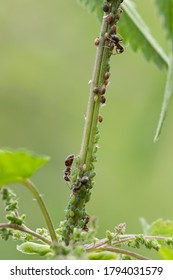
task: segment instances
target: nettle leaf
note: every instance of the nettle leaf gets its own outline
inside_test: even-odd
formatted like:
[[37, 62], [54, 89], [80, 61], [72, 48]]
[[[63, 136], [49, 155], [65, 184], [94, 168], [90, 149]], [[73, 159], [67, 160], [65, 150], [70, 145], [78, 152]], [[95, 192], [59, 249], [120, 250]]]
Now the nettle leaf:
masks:
[[45, 156], [39, 156], [25, 150], [14, 150], [16, 151], [8, 150], [0, 150], [0, 186], [10, 183], [20, 182], [20, 181], [31, 177], [35, 171], [46, 163], [49, 159], [49, 157]]
[[155, 2], [158, 8], [160, 14], [163, 18], [163, 21], [166, 33], [168, 37], [168, 38], [172, 40], [173, 32], [173, 0], [155, 0]]
[[163, 258], [163, 259], [168, 260], [173, 260], [173, 249], [168, 248], [164, 247], [163, 247], [159, 249], [159, 252]]
[[170, 237], [173, 237], [173, 221], [169, 220], [157, 219], [159, 220], [157, 220], [151, 224], [147, 231], [148, 234], [150, 235]]
[[17, 246], [17, 250], [25, 254], [37, 254], [41, 256], [46, 256], [44, 255], [49, 254], [52, 253], [53, 255], [53, 251], [51, 250], [49, 245], [44, 245], [32, 242], [24, 242], [26, 243], [22, 243], [22, 244]]
[[[155, 143], [158, 139], [159, 137], [160, 136], [164, 121], [165, 120], [168, 108], [168, 106], [170, 102], [173, 92], [173, 52], [171, 57], [170, 62], [168, 69], [167, 78], [164, 95], [160, 116], [158, 123], [157, 130], [156, 128], [156, 133], [154, 139]], [[172, 35], [173, 37], [173, 34]]]
[[130, 44], [132, 48], [135, 52], [139, 50], [141, 50], [145, 58], [154, 62], [159, 68], [168, 67], [168, 58], [167, 56], [151, 34], [149, 29], [143, 21], [139, 14], [136, 10], [133, 2], [129, 0], [123, 3], [123, 8], [124, 12], [122, 13], [121, 18], [118, 24], [119, 26], [119, 31], [122, 36], [124, 41], [129, 41]]
[[97, 16], [99, 20], [101, 20], [103, 15], [102, 6], [105, 1], [103, 0], [78, 0], [76, 1], [86, 7], [89, 11], [89, 12], [93, 12], [96, 13]]

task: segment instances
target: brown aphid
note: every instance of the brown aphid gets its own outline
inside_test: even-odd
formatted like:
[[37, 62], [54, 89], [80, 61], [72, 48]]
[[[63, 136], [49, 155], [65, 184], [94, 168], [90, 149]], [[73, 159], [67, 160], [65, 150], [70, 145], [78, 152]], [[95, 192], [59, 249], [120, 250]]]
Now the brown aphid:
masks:
[[109, 33], [107, 31], [104, 35], [104, 40], [108, 40], [109, 38]]
[[111, 24], [113, 21], [113, 16], [112, 15], [108, 15], [106, 18], [106, 22], [109, 24]]
[[105, 72], [104, 77], [105, 80], [109, 79], [109, 78], [111, 74], [110, 72]]
[[98, 120], [101, 124], [103, 122], [103, 118], [100, 114], [98, 117]]
[[95, 94], [99, 93], [99, 88], [98, 87], [94, 87], [93, 90], [93, 91]]
[[115, 19], [118, 20], [120, 19], [120, 14], [118, 13], [115, 14]]
[[65, 160], [65, 166], [70, 167], [71, 167], [72, 164], [74, 159], [74, 155], [72, 154], [68, 156], [67, 157]]
[[109, 79], [108, 79], [104, 81], [104, 85], [107, 86], [109, 82]]
[[98, 46], [100, 42], [100, 39], [97, 37], [94, 41], [95, 46]]
[[99, 93], [102, 95], [104, 95], [106, 91], [106, 85], [102, 85], [99, 89]]
[[114, 23], [111, 27], [111, 32], [115, 34], [117, 33], [117, 28], [115, 24]]
[[103, 95], [101, 95], [100, 101], [103, 105], [106, 101], [106, 97]]

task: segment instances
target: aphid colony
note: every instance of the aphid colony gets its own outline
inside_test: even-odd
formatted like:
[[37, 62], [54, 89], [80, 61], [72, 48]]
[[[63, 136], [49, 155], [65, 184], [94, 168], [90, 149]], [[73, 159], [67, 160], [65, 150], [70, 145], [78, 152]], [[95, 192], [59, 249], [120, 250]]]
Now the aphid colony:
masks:
[[[108, 25], [107, 32], [104, 33], [106, 34], [102, 34], [105, 44], [103, 47], [108, 48], [110, 51], [110, 55], [113, 54], [120, 54], [124, 52], [124, 48], [121, 44], [122, 41], [117, 34], [117, 27], [116, 25], [118, 21], [123, 10], [122, 7], [118, 7], [118, 12], [113, 10], [112, 8], [111, 1], [107, 0], [106, 4], [104, 4], [103, 8], [105, 20], [106, 21]], [[104, 84], [99, 87], [94, 87], [93, 90], [94, 95], [95, 93], [94, 100], [97, 101], [98, 99], [98, 95], [100, 95], [99, 99], [101, 103], [101, 104], [105, 104], [106, 100], [105, 94], [106, 90], [106, 86], [107, 86], [109, 82], [110, 72], [107, 71], [104, 75], [103, 79], [103, 83]], [[101, 38], [96, 38], [94, 42], [96, 46], [99, 46]], [[103, 118], [100, 114], [98, 117], [98, 121], [101, 123], [103, 120]], [[118, 0], [122, 3], [124, 1], [122, 0]], [[115, 53], [112, 52], [115, 50]]]
[[[114, 12], [112, 9], [110, 1], [107, 0], [106, 4], [103, 6], [103, 10], [105, 13], [105, 19], [109, 26], [108, 30], [110, 31], [104, 34], [104, 40], [109, 42], [108, 43], [107, 47], [109, 48], [112, 53], [114, 49], [116, 50], [115, 54], [119, 54], [124, 52], [124, 48], [121, 44], [122, 40], [118, 37], [117, 32], [117, 27], [116, 25], [120, 18], [120, 16], [123, 11], [122, 7], [119, 8], [118, 11]], [[101, 39], [97, 38], [95, 40], [95, 45], [98, 46], [100, 42], [100, 40]], [[121, 0], [121, 4], [123, 1], [124, 0]]]

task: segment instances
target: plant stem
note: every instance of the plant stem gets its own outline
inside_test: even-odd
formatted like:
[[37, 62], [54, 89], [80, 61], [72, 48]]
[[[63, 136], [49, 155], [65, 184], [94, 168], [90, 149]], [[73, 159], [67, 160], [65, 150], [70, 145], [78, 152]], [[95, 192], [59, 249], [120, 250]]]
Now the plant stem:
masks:
[[34, 196], [41, 210], [47, 225], [50, 235], [53, 245], [54, 246], [56, 246], [58, 242], [55, 230], [51, 219], [47, 209], [43, 200], [41, 196], [33, 183], [28, 179], [26, 180], [20, 181], [20, 183], [24, 184], [32, 193]]
[[[136, 237], [140, 235], [138, 234], [123, 234], [118, 236], [119, 240], [112, 241], [112, 245], [116, 245], [117, 246], [127, 242], [135, 240]], [[98, 241], [94, 244], [88, 244], [84, 245], [84, 247], [86, 251], [91, 250], [98, 248], [100, 248], [108, 243], [110, 241], [106, 238], [105, 238]], [[166, 241], [167, 241], [169, 237], [161, 236], [160, 236], [142, 235], [144, 239], [149, 240]]]
[[21, 226], [16, 224], [2, 223], [0, 224], [0, 228], [9, 228], [17, 230], [23, 232], [27, 233], [44, 242], [44, 243], [48, 243], [46, 244], [51, 245], [51, 241], [46, 238], [43, 236], [33, 231], [27, 227], [25, 226]]
[[102, 246], [100, 247], [95, 249], [94, 251], [109, 251], [114, 252], [119, 254], [128, 255], [137, 259], [142, 260], [148, 260], [150, 259], [140, 254], [138, 254], [134, 252], [127, 250], [114, 247], [108, 246]]
[[[109, 72], [110, 69], [109, 62], [113, 49], [110, 49], [111, 42], [114, 49], [115, 42], [111, 40], [111, 26], [116, 24], [118, 20], [115, 16], [122, 1], [120, 0], [113, 0], [109, 2], [110, 7], [110, 11], [104, 14], [101, 27], [100, 35], [98, 39], [97, 49], [92, 78], [87, 109], [83, 134], [81, 147], [78, 161], [73, 168], [74, 174], [71, 179], [71, 185], [72, 193], [66, 209], [66, 221], [63, 235], [66, 244], [69, 244], [70, 237], [75, 227], [79, 227], [87, 231], [87, 223], [88, 217], [85, 211], [85, 204], [90, 200], [91, 190], [94, 184], [93, 177], [95, 176], [94, 163], [96, 160], [96, 153], [98, 146], [98, 127], [99, 111], [101, 104], [105, 102], [106, 99], [104, 95], [110, 73]], [[87, 183], [83, 184], [82, 178], [87, 179]], [[105, 78], [106, 73], [109, 75]], [[111, 22], [107, 19], [111, 19]]]

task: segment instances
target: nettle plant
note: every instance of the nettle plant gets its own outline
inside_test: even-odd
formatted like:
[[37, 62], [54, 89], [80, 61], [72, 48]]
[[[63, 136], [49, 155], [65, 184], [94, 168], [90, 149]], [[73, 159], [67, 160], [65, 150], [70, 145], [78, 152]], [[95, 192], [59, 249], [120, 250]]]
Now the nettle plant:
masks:
[[[90, 90], [83, 135], [81, 147], [79, 155], [69, 155], [65, 160], [65, 165], [64, 178], [70, 190], [70, 197], [65, 212], [65, 219], [59, 223], [59, 227], [56, 230], [52, 221], [42, 197], [30, 178], [38, 168], [42, 167], [49, 159], [49, 157], [35, 155], [25, 150], [16, 150], [14, 151], [5, 149], [0, 151], [0, 177], [1, 195], [4, 202], [7, 222], [0, 224], [0, 235], [2, 239], [6, 240], [10, 237], [21, 242], [16, 248], [21, 252], [27, 254], [38, 254], [46, 258], [65, 259], [140, 259], [145, 260], [149, 258], [142, 255], [134, 250], [144, 247], [158, 251], [158, 258], [173, 259], [173, 221], [159, 219], [150, 225], [143, 219], [142, 221], [143, 229], [143, 233], [139, 234], [126, 234], [126, 223], [115, 226], [114, 232], [107, 230], [104, 239], [97, 239], [97, 226], [96, 219], [89, 216], [86, 211], [86, 205], [89, 201], [91, 196], [91, 192], [94, 185], [95, 169], [95, 164], [97, 157], [98, 144], [100, 136], [98, 125], [103, 121], [103, 117], [99, 113], [101, 106], [107, 101], [105, 95], [111, 74], [110, 71], [110, 61], [113, 55], [122, 55], [125, 50], [125, 44], [129, 44], [135, 52], [140, 50], [146, 59], [155, 63], [157, 67], [164, 68], [167, 73], [167, 77], [163, 102], [160, 116], [154, 140], [156, 141], [159, 137], [173, 89], [173, 0], [155, 0], [155, 3], [163, 20], [163, 27], [166, 32], [167, 39], [169, 46], [169, 55], [165, 54], [163, 50], [152, 36], [148, 28], [137, 11], [132, 0], [109, 0], [105, 1], [101, 0], [80, 0], [81, 3], [95, 13], [101, 22], [101, 28], [99, 36], [94, 41], [97, 49], [92, 78], [90, 85]], [[46, 222], [47, 228], [38, 228], [34, 231], [25, 225], [25, 215], [19, 213], [18, 201], [15, 194], [6, 186], [12, 183], [20, 183], [32, 193], [40, 208]]]

